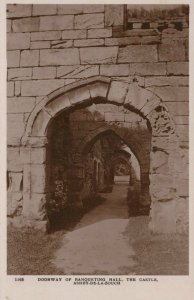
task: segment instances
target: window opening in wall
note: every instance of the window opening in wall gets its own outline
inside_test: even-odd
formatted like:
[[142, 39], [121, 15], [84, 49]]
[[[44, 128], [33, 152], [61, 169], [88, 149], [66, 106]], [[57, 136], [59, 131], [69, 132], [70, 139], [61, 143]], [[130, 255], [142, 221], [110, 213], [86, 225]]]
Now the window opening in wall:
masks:
[[145, 29], [150, 29], [150, 23], [148, 22], [144, 22], [143, 24], [142, 22], [142, 27], [140, 28]]

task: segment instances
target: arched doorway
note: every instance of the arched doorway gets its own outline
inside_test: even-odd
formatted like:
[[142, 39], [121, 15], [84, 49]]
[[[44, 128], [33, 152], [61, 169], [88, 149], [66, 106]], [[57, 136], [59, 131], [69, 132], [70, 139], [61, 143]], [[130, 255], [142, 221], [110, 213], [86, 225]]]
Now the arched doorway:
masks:
[[[176, 181], [176, 171], [172, 166], [177, 163], [174, 149], [178, 149], [178, 143], [173, 122], [165, 106], [160, 99], [151, 92], [135, 83], [130, 83], [99, 77], [95, 77], [88, 80], [82, 80], [52, 93], [41, 101], [35, 108], [29, 117], [25, 133], [22, 139], [22, 146], [36, 149], [37, 157], [45, 156], [46, 151], [48, 127], [51, 121], [62, 111], [66, 111], [84, 104], [97, 103], [110, 103], [117, 106], [121, 106], [126, 109], [134, 111], [146, 119], [151, 129], [152, 137], [150, 156], [151, 159], [149, 176], [150, 184], [150, 191], [152, 202], [150, 215], [151, 219], [150, 228], [156, 232], [174, 232], [176, 229], [176, 214], [174, 211], [175, 200], [179, 197]], [[46, 212], [44, 207], [47, 196], [46, 171], [46, 165], [45, 160], [38, 164], [36, 160], [32, 160], [29, 168], [24, 168], [24, 191], [24, 202], [23, 215], [28, 216], [35, 220], [43, 220]], [[167, 167], [165, 171], [158, 158], [162, 158]], [[125, 135], [129, 134], [127, 129]]]

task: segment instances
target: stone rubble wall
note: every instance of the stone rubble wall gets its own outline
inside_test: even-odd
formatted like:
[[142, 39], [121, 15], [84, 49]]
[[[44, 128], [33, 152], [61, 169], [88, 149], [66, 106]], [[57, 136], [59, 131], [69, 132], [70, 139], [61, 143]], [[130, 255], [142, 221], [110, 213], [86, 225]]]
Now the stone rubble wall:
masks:
[[[176, 131], [179, 137], [179, 145], [186, 164], [188, 167], [189, 129], [189, 81], [188, 77], [189, 73], [188, 65], [189, 61], [188, 40], [189, 28], [185, 26], [181, 32], [171, 27], [159, 33], [156, 29], [143, 29], [123, 30], [123, 23], [124, 14], [123, 5], [79, 5], [9, 4], [7, 8], [7, 92], [8, 156], [8, 170], [12, 183], [9, 193], [14, 194], [18, 201], [22, 201], [22, 181], [23, 163], [28, 159], [26, 149], [20, 146], [21, 138], [24, 133], [28, 118], [37, 103], [54, 90], [84, 78], [101, 75], [122, 81], [132, 82], [136, 80], [139, 85], [153, 92], [163, 100], [176, 126]], [[185, 190], [183, 197], [188, 197], [188, 168], [185, 168], [185, 180], [181, 187]], [[31, 156], [36, 156], [36, 149], [32, 149]], [[45, 153], [40, 160], [45, 162]], [[181, 207], [179, 214], [183, 211]]]

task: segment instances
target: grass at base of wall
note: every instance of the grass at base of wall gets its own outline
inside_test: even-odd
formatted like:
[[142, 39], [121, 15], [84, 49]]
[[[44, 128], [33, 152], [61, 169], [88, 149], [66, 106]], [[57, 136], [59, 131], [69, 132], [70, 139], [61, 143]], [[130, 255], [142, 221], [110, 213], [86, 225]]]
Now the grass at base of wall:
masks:
[[53, 267], [53, 266], [49, 261], [53, 258], [53, 254], [55, 250], [59, 248], [64, 231], [58, 231], [52, 234], [45, 234], [44, 232], [35, 230], [31, 228], [23, 229], [14, 228], [13, 226], [9, 226], [7, 236], [7, 275], [51, 275], [62, 274], [61, 271]]

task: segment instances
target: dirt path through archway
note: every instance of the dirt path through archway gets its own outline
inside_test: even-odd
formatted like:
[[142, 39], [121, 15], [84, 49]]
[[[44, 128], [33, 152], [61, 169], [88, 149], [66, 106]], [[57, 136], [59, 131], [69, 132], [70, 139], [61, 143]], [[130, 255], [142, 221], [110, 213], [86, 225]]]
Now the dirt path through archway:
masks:
[[76, 226], [73, 231], [66, 233], [63, 238], [62, 246], [55, 254], [55, 258], [52, 262], [59, 268], [64, 270], [64, 274], [122, 274], [126, 268], [128, 269], [135, 266], [136, 262], [133, 258], [135, 254], [133, 249], [129, 244], [128, 237], [124, 234], [128, 225], [128, 210], [126, 197], [127, 195], [127, 184], [119, 184], [114, 185], [113, 192], [109, 194], [102, 194], [106, 199], [103, 203], [86, 214]]

